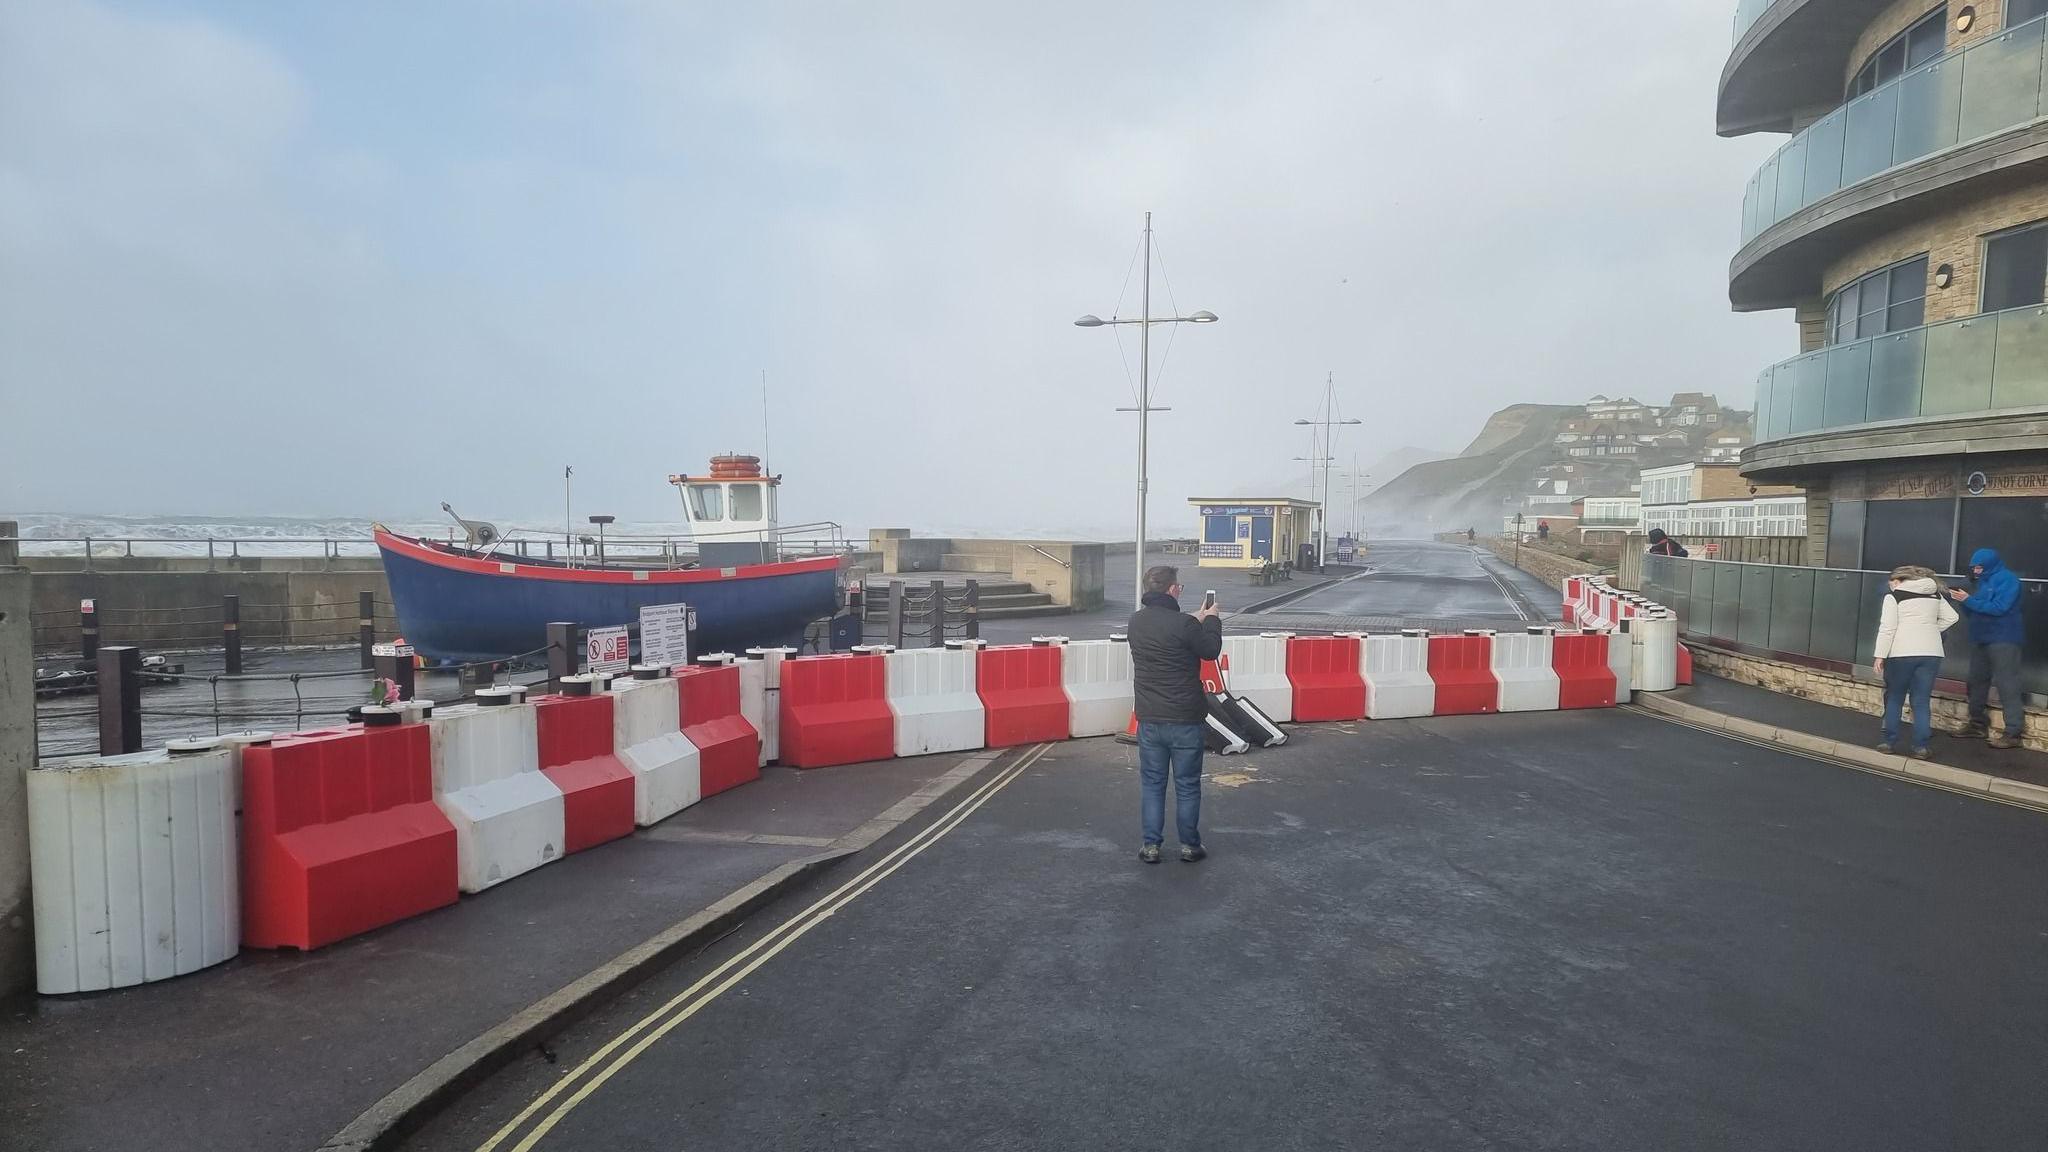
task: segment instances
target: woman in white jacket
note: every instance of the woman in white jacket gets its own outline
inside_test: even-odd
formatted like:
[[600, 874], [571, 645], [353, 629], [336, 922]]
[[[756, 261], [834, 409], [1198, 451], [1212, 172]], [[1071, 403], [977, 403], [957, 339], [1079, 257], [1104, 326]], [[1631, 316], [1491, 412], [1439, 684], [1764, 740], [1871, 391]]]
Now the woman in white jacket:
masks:
[[1874, 669], [1883, 679], [1885, 705], [1881, 751], [1891, 752], [1898, 743], [1902, 704], [1910, 693], [1914, 724], [1913, 757], [1926, 760], [1931, 733], [1930, 696], [1944, 652], [1942, 633], [1959, 618], [1939, 589], [1932, 570], [1921, 566], [1904, 566], [1892, 572], [1876, 638]]

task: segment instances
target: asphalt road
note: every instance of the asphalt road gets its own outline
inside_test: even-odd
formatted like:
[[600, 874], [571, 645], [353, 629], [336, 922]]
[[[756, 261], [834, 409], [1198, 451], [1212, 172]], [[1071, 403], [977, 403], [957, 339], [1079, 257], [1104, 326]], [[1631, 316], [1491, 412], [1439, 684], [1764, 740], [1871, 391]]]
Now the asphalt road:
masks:
[[2048, 1053], [2048, 824], [2036, 813], [1871, 776], [1620, 711], [1304, 726], [1287, 747], [1208, 763], [1204, 821], [1210, 860], [1140, 865], [1130, 751], [1107, 740], [1067, 743], [1014, 775], [999, 763], [920, 824], [690, 963], [677, 966], [478, 1087], [412, 1138], [412, 1149], [1019, 1149], [1132, 1148], [2011, 1149], [2043, 1147], [2048, 1115], [2038, 1071]]
[[1420, 541], [1373, 542], [1367, 556], [1370, 573], [1329, 584], [1287, 604], [1256, 615], [1273, 621], [1273, 625], [1299, 631], [1368, 630], [1427, 627], [1440, 631], [1468, 628], [1518, 629], [1531, 623], [1555, 622], [1560, 597], [1556, 591], [1478, 548]]

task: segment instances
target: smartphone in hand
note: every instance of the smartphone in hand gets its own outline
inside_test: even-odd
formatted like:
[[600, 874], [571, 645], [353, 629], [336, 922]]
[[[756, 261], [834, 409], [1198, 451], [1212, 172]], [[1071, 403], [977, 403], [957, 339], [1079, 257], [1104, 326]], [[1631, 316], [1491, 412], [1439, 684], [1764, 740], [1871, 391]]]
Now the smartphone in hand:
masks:
[[1206, 590], [1202, 605], [1202, 609], [1214, 611], [1216, 605], [1217, 594], [1215, 590]]

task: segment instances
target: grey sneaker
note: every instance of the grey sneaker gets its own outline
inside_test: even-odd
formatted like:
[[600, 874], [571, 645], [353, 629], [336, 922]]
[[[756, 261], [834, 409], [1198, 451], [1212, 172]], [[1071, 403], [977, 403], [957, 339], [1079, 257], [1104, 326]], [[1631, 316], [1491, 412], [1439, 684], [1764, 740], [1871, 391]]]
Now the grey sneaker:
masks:
[[1895, 747], [1890, 741], [1882, 741], [1874, 746], [1875, 750], [1881, 753], [1890, 754], [1895, 751]]
[[1974, 721], [1972, 721], [1953, 731], [1952, 735], [1960, 739], [1981, 739], [1986, 737], [1988, 733], [1987, 725]]
[[2001, 732], [1991, 735], [1987, 741], [1987, 746], [1994, 749], [2013, 749], [2022, 746], [2019, 738], [2011, 734]]
[[1913, 759], [1924, 761], [1931, 759], [1931, 750], [1927, 747], [1917, 747], [1912, 750], [1911, 755]]
[[1191, 863], [1197, 862], [1205, 858], [1207, 854], [1205, 849], [1199, 845], [1182, 845], [1180, 849], [1180, 858], [1182, 862]]
[[1160, 846], [1156, 844], [1146, 844], [1140, 850], [1138, 857], [1143, 863], [1152, 864], [1160, 863], [1161, 855]]

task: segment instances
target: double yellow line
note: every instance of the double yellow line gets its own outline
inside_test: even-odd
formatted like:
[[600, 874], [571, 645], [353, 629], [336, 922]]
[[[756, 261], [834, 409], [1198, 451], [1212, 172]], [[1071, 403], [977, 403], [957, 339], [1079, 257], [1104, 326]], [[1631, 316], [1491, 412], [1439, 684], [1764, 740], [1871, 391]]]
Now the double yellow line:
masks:
[[794, 942], [886, 878], [960, 824], [990, 798], [1043, 757], [1053, 745], [1041, 743], [979, 787], [954, 808], [850, 880], [731, 957], [682, 992], [617, 1035], [534, 1100], [478, 1148], [477, 1152], [494, 1152], [538, 1114], [547, 1111], [512, 1148], [510, 1152], [529, 1152], [579, 1104], [663, 1037]]

